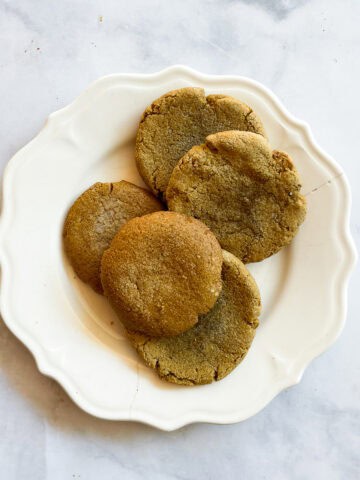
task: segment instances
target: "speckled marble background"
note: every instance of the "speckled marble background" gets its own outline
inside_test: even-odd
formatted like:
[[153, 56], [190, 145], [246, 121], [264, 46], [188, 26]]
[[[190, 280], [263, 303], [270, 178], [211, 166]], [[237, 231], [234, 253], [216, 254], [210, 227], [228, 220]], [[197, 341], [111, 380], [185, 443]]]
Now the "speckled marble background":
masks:
[[[168, 1], [124, 0], [90, 1], [0, 0], [0, 158], [1, 170], [11, 156], [37, 133], [49, 113], [67, 104], [97, 77], [114, 72], [153, 72], [175, 63], [183, 63], [206, 73], [239, 74], [254, 78], [272, 89], [294, 115], [308, 122], [321, 146], [342, 165], [352, 184], [353, 196], [352, 231], [358, 247], [360, 243], [360, 142], [358, 112], [360, 108], [360, 28], [360, 2], [356, 0], [176, 0]], [[331, 480], [360, 478], [360, 365], [359, 349], [360, 329], [360, 275], [357, 269], [350, 285], [348, 320], [343, 334], [332, 348], [311, 364], [299, 385], [282, 393], [262, 412], [245, 422], [230, 426], [192, 425], [172, 433], [164, 433], [140, 424], [108, 422], [92, 418], [78, 409], [67, 397], [59, 386], [39, 373], [31, 355], [0, 322], [0, 478], [5, 480], [120, 479], [128, 480], [203, 479], [322, 479]]]

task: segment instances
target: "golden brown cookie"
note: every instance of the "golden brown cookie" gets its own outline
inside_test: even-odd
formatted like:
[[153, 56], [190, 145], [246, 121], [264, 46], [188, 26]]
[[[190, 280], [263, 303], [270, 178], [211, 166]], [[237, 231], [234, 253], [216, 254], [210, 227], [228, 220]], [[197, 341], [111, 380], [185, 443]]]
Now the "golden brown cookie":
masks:
[[246, 263], [260, 261], [278, 251], [284, 246], [290, 243], [304, 219], [306, 212], [306, 202], [300, 191], [301, 186], [298, 174], [290, 158], [285, 152], [272, 151], [265, 137], [250, 132], [228, 131], [208, 136], [205, 144], [193, 147], [188, 153], [184, 155], [172, 172], [166, 194], [169, 209], [192, 216], [204, 222], [215, 234], [223, 248], [229, 251]]
[[181, 335], [165, 338], [154, 338], [128, 331], [128, 336], [138, 352], [148, 366], [156, 370], [159, 376], [168, 381], [179, 384], [190, 385], [204, 384], [224, 378], [242, 361], [251, 345], [258, 323], [261, 306], [259, 291], [255, 282], [241, 261], [230, 253], [223, 251], [222, 284], [222, 291], [218, 300], [212, 310], [201, 318], [197, 325]]
[[221, 247], [213, 234], [202, 222], [174, 212], [158, 212], [131, 220], [121, 228], [102, 258], [101, 277], [105, 294], [127, 328], [156, 336], [175, 335], [188, 329], [197, 323], [199, 315], [208, 312], [217, 299], [221, 289], [221, 274], [222, 258]]
[[261, 121], [249, 106], [232, 97], [224, 95], [212, 95], [206, 96], [202, 88], [187, 87], [169, 92], [156, 100], [146, 109], [140, 122], [136, 140], [136, 160], [139, 171], [146, 184], [150, 187], [154, 194], [161, 196], [165, 193], [168, 182], [173, 169], [181, 157], [193, 146], [203, 143], [208, 135], [219, 131], [236, 130], [244, 130], [266, 135]]
[[79, 278], [90, 285], [96, 292], [102, 292], [100, 277], [100, 267], [102, 254], [109, 246], [111, 241], [121, 226], [130, 219], [163, 209], [163, 205], [149, 192], [137, 186], [126, 181], [121, 181], [114, 183], [96, 183], [83, 193], [74, 203], [70, 209], [66, 218], [63, 233], [65, 251], [75, 271]]

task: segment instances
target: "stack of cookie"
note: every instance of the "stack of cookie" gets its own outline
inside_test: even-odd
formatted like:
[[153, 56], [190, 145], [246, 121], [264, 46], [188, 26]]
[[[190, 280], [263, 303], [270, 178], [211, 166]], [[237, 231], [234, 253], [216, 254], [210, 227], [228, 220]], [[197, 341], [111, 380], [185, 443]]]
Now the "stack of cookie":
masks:
[[93, 185], [76, 200], [66, 218], [64, 229], [65, 250], [76, 274], [96, 291], [106, 295], [126, 329], [130, 340], [147, 365], [155, 369], [160, 377], [174, 383], [190, 385], [202, 384], [222, 379], [238, 365], [249, 349], [257, 327], [260, 310], [260, 296], [256, 284], [243, 263], [262, 261], [290, 243], [305, 217], [306, 207], [297, 171], [287, 153], [270, 149], [262, 122], [252, 109], [235, 98], [223, 95], [206, 95], [201, 88], [184, 88], [166, 94], [153, 102], [144, 112], [137, 132], [135, 157], [139, 172], [152, 193], [128, 182]]

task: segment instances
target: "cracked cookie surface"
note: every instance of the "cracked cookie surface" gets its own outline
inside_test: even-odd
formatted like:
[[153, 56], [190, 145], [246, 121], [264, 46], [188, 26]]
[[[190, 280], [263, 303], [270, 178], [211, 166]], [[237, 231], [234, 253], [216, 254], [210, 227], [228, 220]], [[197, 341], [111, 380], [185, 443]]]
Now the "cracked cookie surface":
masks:
[[222, 247], [237, 256], [245, 263], [260, 261], [279, 251], [282, 247], [290, 243], [304, 219], [306, 212], [306, 202], [300, 191], [301, 186], [298, 174], [289, 156], [284, 152], [272, 151], [265, 137], [249, 132], [229, 131], [214, 134], [207, 137], [205, 144], [193, 147], [182, 158], [174, 169], [170, 178], [166, 194], [169, 209], [200, 219], [214, 232]]
[[105, 294], [127, 328], [156, 336], [176, 335], [188, 329], [197, 323], [199, 315], [208, 312], [213, 306], [221, 290], [222, 251], [220, 245], [211, 231], [201, 222], [190, 217], [173, 212], [157, 212], [130, 221], [122, 227], [111, 243], [110, 248], [106, 250], [102, 258], [101, 277]]
[[135, 155], [138, 169], [145, 183], [150, 187], [154, 194], [162, 197], [165, 192], [172, 171], [180, 158], [193, 146], [203, 143], [208, 135], [216, 132], [230, 130], [244, 130], [266, 135], [261, 121], [251, 108], [242, 102], [232, 97], [218, 94], [205, 96], [205, 91], [201, 88], [188, 87], [169, 92], [153, 102], [144, 112], [137, 133]]
[[114, 183], [96, 183], [84, 192], [72, 205], [67, 215], [64, 226], [63, 235], [65, 251], [76, 273], [80, 279], [87, 283], [96, 291], [102, 293], [102, 288], [100, 277], [100, 266], [103, 253], [109, 246], [111, 241], [121, 226], [132, 218], [140, 216], [163, 209], [162, 203], [146, 190], [126, 181], [122, 181]]
[[131, 332], [127, 332], [130, 340], [147, 365], [155, 370], [161, 378], [173, 383], [188, 385], [206, 384], [224, 378], [242, 361], [251, 345], [258, 323], [258, 318], [261, 308], [260, 295], [256, 284], [248, 271], [241, 261], [230, 253], [223, 251], [222, 284], [222, 291], [213, 309], [199, 320], [198, 324], [183, 334], [174, 337], [162, 338], [155, 338]]

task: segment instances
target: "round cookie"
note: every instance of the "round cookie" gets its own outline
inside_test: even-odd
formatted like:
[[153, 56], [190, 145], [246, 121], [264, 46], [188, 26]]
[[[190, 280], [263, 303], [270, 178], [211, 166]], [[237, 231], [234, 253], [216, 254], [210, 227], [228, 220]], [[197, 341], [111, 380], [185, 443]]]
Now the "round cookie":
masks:
[[172, 171], [180, 158], [193, 146], [203, 143], [208, 135], [216, 132], [230, 130], [244, 130], [266, 135], [261, 121], [249, 106], [232, 97], [224, 95], [212, 95], [206, 96], [202, 88], [187, 87], [169, 92], [154, 101], [144, 112], [137, 133], [135, 157], [139, 171], [144, 181], [151, 189], [155, 195], [162, 196], [165, 192]]
[[155, 370], [161, 378], [173, 383], [188, 385], [193, 385], [210, 383], [214, 380], [220, 380], [230, 373], [243, 359], [251, 345], [258, 323], [261, 306], [259, 291], [255, 282], [241, 261], [230, 253], [223, 251], [222, 284], [222, 291], [213, 309], [199, 320], [198, 324], [183, 334], [174, 337], [164, 338], [157, 338], [149, 337], [128, 331], [130, 340], [147, 365]]
[[249, 132], [229, 131], [208, 136], [205, 144], [193, 147], [188, 153], [184, 155], [172, 172], [166, 194], [169, 209], [192, 216], [202, 221], [214, 232], [222, 247], [237, 256], [245, 263], [260, 261], [279, 251], [282, 247], [290, 243], [304, 219], [306, 212], [306, 200], [300, 193], [301, 186], [298, 174], [290, 158], [285, 152], [272, 151], [265, 137]]
[[213, 306], [221, 290], [221, 274], [222, 258], [221, 247], [213, 234], [202, 222], [174, 212], [158, 212], [131, 220], [122, 228], [114, 238], [109, 249], [105, 252], [102, 259], [101, 278], [105, 294], [127, 328], [156, 336], [176, 335], [188, 329], [197, 323], [199, 315], [208, 312]]
[[129, 219], [163, 209], [163, 205], [149, 192], [137, 186], [126, 181], [121, 181], [114, 183], [96, 183], [84, 192], [72, 205], [67, 215], [64, 226], [63, 235], [65, 251], [76, 273], [80, 279], [87, 283], [97, 292], [103, 292], [100, 278], [100, 266], [103, 253], [109, 246], [111, 241], [121, 226], [126, 223]]

